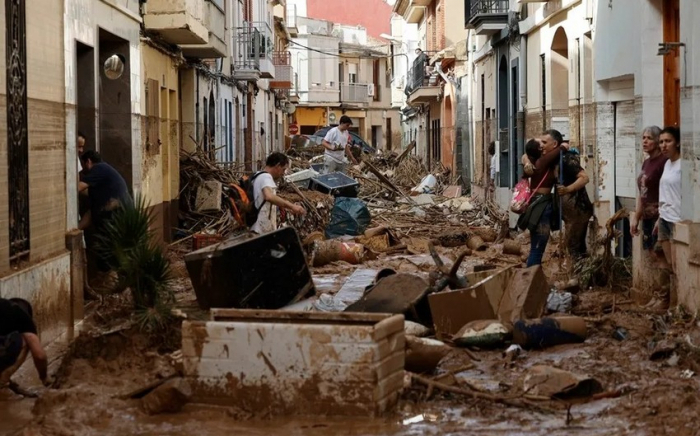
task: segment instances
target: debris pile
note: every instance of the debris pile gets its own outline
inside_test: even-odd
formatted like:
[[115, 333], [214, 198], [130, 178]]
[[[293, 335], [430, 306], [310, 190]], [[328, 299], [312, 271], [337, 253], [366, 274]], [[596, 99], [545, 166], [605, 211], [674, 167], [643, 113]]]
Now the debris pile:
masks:
[[329, 225], [331, 218], [331, 213], [334, 206], [334, 199], [332, 196], [315, 191], [299, 189], [295, 187], [292, 183], [283, 183], [278, 191], [278, 195], [290, 202], [303, 205], [307, 211], [307, 215], [299, 216], [288, 214], [282, 210], [279, 211], [280, 216], [279, 222], [285, 223], [296, 229], [302, 242], [316, 232], [323, 232]]
[[202, 232], [226, 236], [237, 228], [237, 224], [229, 210], [230, 206], [222, 198], [222, 187], [236, 182], [243, 173], [236, 168], [224, 166], [218, 163], [198, 146], [194, 152], [180, 151], [180, 173], [179, 218], [181, 229], [189, 234], [194, 234]]
[[[208, 235], [218, 240], [243, 231], [233, 216], [227, 194], [227, 186], [238, 183], [243, 174], [242, 168], [226, 166], [216, 162], [211, 156], [198, 147], [194, 152], [181, 151], [180, 162], [180, 211], [179, 215], [180, 229], [186, 235]], [[278, 222], [283, 223], [295, 228], [302, 239], [314, 232], [323, 230], [328, 226], [334, 202], [333, 197], [319, 192], [297, 187], [292, 183], [287, 183], [283, 181], [278, 192], [279, 196], [293, 203], [303, 204], [308, 212], [306, 216], [291, 216], [280, 210]], [[298, 170], [308, 169], [310, 166], [307, 160], [299, 158], [291, 158], [290, 166]]]

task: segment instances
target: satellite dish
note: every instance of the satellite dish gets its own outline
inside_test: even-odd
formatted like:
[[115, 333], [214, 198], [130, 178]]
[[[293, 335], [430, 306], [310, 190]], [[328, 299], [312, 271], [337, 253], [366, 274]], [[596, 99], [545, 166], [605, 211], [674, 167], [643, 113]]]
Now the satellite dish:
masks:
[[296, 106], [290, 102], [286, 103], [286, 104], [284, 109], [286, 113], [290, 115], [296, 112]]

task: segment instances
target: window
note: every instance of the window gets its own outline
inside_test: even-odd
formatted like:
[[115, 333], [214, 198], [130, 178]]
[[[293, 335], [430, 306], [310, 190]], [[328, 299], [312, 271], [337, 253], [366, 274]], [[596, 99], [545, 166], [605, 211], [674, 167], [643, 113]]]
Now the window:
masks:
[[235, 161], [235, 153], [233, 141], [233, 113], [232, 102], [228, 102], [228, 132], [227, 132], [229, 148], [229, 152], [228, 161]]
[[352, 84], [357, 83], [357, 65], [355, 64], [349, 64], [348, 66], [349, 78], [348, 82]]
[[373, 59], [373, 82], [375, 89], [373, 100], [378, 102], [380, 99], [380, 59]]
[[29, 255], [30, 243], [29, 185], [28, 145], [27, 98], [25, 7], [25, 0], [6, 0], [6, 63], [7, 67], [6, 76], [7, 144], [8, 186], [9, 220], [10, 261], [15, 262], [24, 259]]

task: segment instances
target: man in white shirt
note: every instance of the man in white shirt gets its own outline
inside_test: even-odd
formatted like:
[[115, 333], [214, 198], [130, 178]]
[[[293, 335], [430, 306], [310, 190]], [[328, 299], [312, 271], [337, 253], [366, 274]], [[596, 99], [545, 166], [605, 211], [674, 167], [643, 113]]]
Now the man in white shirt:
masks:
[[490, 165], [490, 171], [489, 190], [492, 194], [494, 192], [496, 184], [496, 178], [498, 170], [498, 160], [495, 150], [495, 142], [491, 142], [488, 149], [489, 155], [491, 156]]
[[345, 172], [347, 169], [348, 159], [356, 165], [357, 161], [353, 155], [349, 144], [350, 136], [348, 128], [352, 125], [351, 119], [346, 115], [341, 116], [339, 125], [329, 130], [322, 143], [325, 149], [324, 171], [326, 174], [334, 172]]
[[264, 234], [277, 230], [277, 207], [281, 207], [288, 210], [297, 215], [304, 215], [306, 212], [302, 206], [294, 204], [276, 195], [277, 186], [275, 182], [283, 177], [289, 164], [289, 160], [287, 156], [280, 152], [273, 152], [267, 158], [264, 170], [256, 176], [253, 182], [254, 203], [256, 208], [259, 209], [257, 220], [251, 228], [252, 231], [258, 234]]

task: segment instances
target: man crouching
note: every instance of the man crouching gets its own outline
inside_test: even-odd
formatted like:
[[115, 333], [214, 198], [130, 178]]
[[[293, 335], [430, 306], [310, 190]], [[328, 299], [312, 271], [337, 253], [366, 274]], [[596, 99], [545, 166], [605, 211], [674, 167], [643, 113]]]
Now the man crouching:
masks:
[[5, 299], [0, 297], [0, 389], [8, 387], [17, 394], [28, 395], [25, 391], [21, 390], [18, 385], [11, 381], [11, 377], [21, 366], [27, 357], [28, 353], [31, 353], [35, 367], [42, 382], [46, 387], [50, 383], [47, 373], [48, 362], [46, 353], [37, 334], [36, 326], [33, 320], [33, 312], [30, 303], [20, 298]]

